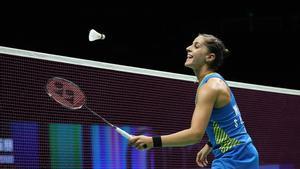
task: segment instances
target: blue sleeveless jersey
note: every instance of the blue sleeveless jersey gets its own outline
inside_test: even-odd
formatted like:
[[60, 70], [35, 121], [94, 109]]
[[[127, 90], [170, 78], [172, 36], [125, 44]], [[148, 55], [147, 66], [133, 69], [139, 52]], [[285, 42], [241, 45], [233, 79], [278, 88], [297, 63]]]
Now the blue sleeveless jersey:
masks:
[[[210, 120], [207, 127], [206, 132], [211, 143], [212, 143], [213, 151], [212, 151], [215, 157], [218, 158], [222, 156], [236, 147], [240, 147], [242, 145], [246, 145], [252, 142], [251, 138], [247, 132], [238, 107], [232, 91], [230, 91], [230, 102], [222, 108], [213, 108], [211, 115]], [[223, 80], [227, 84], [221, 75], [217, 73], [212, 73], [207, 75], [206, 75], [199, 85], [199, 87], [203, 86], [211, 78], [218, 78]]]

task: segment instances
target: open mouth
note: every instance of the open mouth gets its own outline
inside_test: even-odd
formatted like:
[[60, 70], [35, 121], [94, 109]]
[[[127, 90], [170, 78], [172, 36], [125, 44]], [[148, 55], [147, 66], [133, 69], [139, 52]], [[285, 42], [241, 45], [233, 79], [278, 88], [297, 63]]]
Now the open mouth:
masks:
[[188, 60], [189, 59], [193, 58], [193, 55], [189, 54], [187, 56]]

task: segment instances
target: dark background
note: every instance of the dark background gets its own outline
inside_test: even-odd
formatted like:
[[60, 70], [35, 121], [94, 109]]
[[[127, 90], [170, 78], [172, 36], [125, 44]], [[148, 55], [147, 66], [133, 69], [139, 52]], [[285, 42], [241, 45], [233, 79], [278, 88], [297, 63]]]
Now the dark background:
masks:
[[[231, 56], [227, 58], [219, 71], [227, 80], [294, 89], [300, 89], [299, 72], [299, 64], [298, 60], [299, 54], [300, 14], [299, 6], [288, 2], [257, 4], [245, 2], [233, 4], [226, 4], [215, 1], [209, 3], [200, 1], [196, 4], [187, 1], [183, 4], [175, 3], [161, 4], [157, 3], [119, 4], [105, 5], [105, 2], [77, 4], [49, 4], [45, 3], [31, 5], [15, 4], [2, 6], [1, 17], [0, 46], [4, 46], [72, 57], [152, 69], [184, 74], [193, 75], [192, 71], [184, 66], [186, 55], [185, 49], [199, 33], [207, 33], [215, 35], [223, 40], [228, 49], [231, 50]], [[88, 32], [92, 28], [106, 35], [106, 39], [92, 42], [88, 42]]]

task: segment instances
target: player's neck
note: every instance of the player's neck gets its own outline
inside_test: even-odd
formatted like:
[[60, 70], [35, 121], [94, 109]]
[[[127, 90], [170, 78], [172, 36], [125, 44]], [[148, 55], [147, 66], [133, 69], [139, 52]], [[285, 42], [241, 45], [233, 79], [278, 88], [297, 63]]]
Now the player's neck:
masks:
[[214, 72], [214, 71], [205, 67], [203, 67], [203, 68], [197, 71], [194, 71], [194, 72], [197, 77], [197, 81], [200, 82], [202, 81], [205, 76], [209, 74]]

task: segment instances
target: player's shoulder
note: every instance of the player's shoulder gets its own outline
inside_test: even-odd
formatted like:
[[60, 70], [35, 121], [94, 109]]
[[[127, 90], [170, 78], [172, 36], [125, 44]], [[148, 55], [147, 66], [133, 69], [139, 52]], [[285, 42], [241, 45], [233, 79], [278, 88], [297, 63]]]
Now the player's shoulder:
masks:
[[207, 82], [203, 87], [205, 90], [209, 90], [215, 92], [219, 92], [225, 89], [227, 89], [227, 87], [228, 87], [224, 81], [224, 80], [221, 79], [216, 77], [212, 77], [214, 78], [210, 78]]

